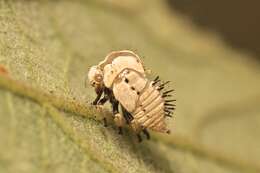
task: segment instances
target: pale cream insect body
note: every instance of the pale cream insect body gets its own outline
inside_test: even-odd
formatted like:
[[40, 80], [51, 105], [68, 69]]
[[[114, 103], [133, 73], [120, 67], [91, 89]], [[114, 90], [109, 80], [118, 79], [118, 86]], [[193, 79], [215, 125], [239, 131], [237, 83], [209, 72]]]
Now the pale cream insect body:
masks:
[[[144, 132], [148, 139], [150, 137], [147, 129], [165, 133], [171, 132], [167, 129], [165, 121], [165, 116], [171, 116], [175, 105], [171, 103], [176, 100], [166, 100], [166, 98], [172, 96], [168, 94], [174, 90], [171, 90], [163, 92], [164, 86], [170, 82], [161, 83], [158, 76], [154, 81], [150, 81], [146, 76], [143, 64], [139, 57], [131, 51], [124, 50], [120, 51], [111, 52], [105, 59], [96, 66], [94, 66], [90, 69], [88, 77], [92, 86], [96, 88], [97, 97], [93, 103], [94, 105], [98, 104], [102, 105], [108, 100], [112, 103], [114, 118], [116, 123], [119, 127], [119, 132], [122, 133], [122, 127], [125, 122], [131, 126], [138, 136], [139, 141], [142, 140], [139, 132]], [[119, 113], [118, 105], [121, 105], [122, 110], [122, 114]], [[104, 92], [104, 98], [100, 98]]]

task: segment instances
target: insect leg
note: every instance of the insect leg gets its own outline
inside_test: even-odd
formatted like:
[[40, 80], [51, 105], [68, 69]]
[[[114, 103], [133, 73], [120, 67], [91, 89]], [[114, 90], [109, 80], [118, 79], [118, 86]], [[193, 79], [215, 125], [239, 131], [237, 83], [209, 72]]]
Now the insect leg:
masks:
[[100, 100], [99, 100], [97, 104], [100, 105], [104, 105], [108, 100], [109, 99], [107, 95], [106, 95]]
[[[106, 96], [106, 93], [102, 99], [98, 101], [97, 105], [104, 105], [108, 100], [109, 99], [107, 95]], [[103, 118], [104, 126], [107, 127], [108, 126], [106, 117]]]
[[138, 142], [141, 143], [142, 142], [142, 138], [139, 132], [137, 135]]
[[118, 127], [118, 132], [119, 134], [123, 134], [123, 132], [122, 127], [124, 123], [124, 119], [123, 117], [119, 112], [119, 102], [115, 100], [114, 100], [110, 103], [112, 104], [114, 119], [115, 122]]
[[103, 89], [98, 89], [100, 90], [96, 90], [97, 95], [96, 99], [92, 102], [92, 105], [97, 105], [97, 104], [101, 97], [103, 93]]
[[[138, 142], [142, 142], [142, 138], [140, 132], [141, 132], [141, 128], [139, 124], [129, 112], [121, 105], [122, 110], [123, 114], [124, 117], [128, 125], [129, 123], [130, 125], [135, 132], [138, 140]], [[149, 133], [147, 131], [145, 132], [144, 132], [147, 136], [148, 139]]]
[[117, 101], [115, 102], [110, 103], [112, 104], [113, 115], [117, 115], [115, 114], [119, 113], [119, 107], [118, 109], [119, 103]]
[[150, 135], [148, 131], [146, 130], [148, 129], [143, 129], [143, 132], [146, 136], [148, 140], [150, 139]]
[[122, 127], [118, 127], [119, 131], [120, 132], [118, 132], [121, 136], [123, 133]]
[[124, 117], [128, 125], [129, 124], [130, 124], [133, 119], [134, 119], [132, 115], [121, 105], [122, 110], [123, 114]]
[[[106, 92], [105, 93], [103, 89], [101, 90], [96, 90], [97, 95], [97, 99], [96, 97], [95, 101], [91, 104], [96, 105], [103, 105], [108, 101], [109, 97]], [[108, 126], [106, 117], [103, 118], [104, 126], [106, 127]], [[100, 100], [101, 97], [104, 92], [104, 97]]]
[[104, 127], [108, 127], [107, 119], [104, 117], [103, 119]]
[[123, 116], [119, 113], [117, 113], [114, 118], [114, 120], [116, 124], [118, 127], [118, 133], [122, 135], [123, 133], [122, 126], [123, 126], [125, 121], [124, 120]]

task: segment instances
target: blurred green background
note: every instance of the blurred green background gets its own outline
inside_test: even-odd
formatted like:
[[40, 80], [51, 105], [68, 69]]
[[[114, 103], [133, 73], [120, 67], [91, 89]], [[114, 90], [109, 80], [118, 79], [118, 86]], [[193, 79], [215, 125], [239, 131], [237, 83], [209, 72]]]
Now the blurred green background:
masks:
[[202, 28], [210, 30], [218, 33], [224, 40], [226, 42], [233, 47], [245, 51], [247, 51], [253, 54], [259, 59], [260, 55], [260, 24], [259, 20], [260, 16], [259, 5], [260, 7], [260, 2], [257, 0], [243, 1], [245, 0], [231, 0], [227, 1], [221, 0], [217, 1], [199, 0], [195, 1], [191, 0], [167, 0], [169, 4], [174, 10], [179, 12], [183, 15], [188, 16], [198, 26]]
[[[195, 5], [188, 1], [130, 0], [118, 1], [114, 0], [36, 1], [0, 0], [0, 64], [8, 70], [10, 76], [0, 75], [0, 172], [14, 173], [43, 172], [98, 172], [134, 172], [215, 173], [260, 172], [260, 105], [260, 75], [257, 36], [251, 37], [253, 30], [242, 30], [238, 22], [233, 24], [228, 22], [218, 25], [218, 20], [230, 21], [229, 15], [223, 15], [224, 7], [210, 4], [206, 6], [207, 2], [200, 1]], [[95, 112], [80, 116], [77, 110], [72, 113], [60, 109], [51, 101], [41, 101], [40, 96], [44, 92], [47, 98], [58, 97], [62, 100], [83, 103], [87, 108], [96, 95], [90, 85], [85, 88], [84, 81], [88, 68], [102, 60], [110, 51], [128, 49], [135, 51], [143, 60], [146, 67], [152, 71], [152, 76], [160, 75], [163, 80], [172, 80], [172, 87], [176, 90], [177, 108], [173, 119], [167, 119], [168, 125], [172, 132], [171, 136], [152, 133], [152, 140], [138, 144], [132, 132], [126, 129], [123, 136], [118, 135], [113, 123], [106, 129], [102, 123], [94, 118]], [[26, 85], [30, 90], [20, 89], [18, 92], [15, 86]], [[251, 26], [246, 23], [256, 18], [241, 21], [241, 26]], [[217, 27], [219, 26], [228, 27], [227, 34]], [[255, 39], [254, 46], [248, 46], [251, 38]], [[206, 10], [195, 10], [198, 6]], [[201, 27], [200, 23], [205, 23], [206, 27]], [[210, 16], [219, 15], [218, 19]], [[69, 106], [64, 103], [63, 108]]]

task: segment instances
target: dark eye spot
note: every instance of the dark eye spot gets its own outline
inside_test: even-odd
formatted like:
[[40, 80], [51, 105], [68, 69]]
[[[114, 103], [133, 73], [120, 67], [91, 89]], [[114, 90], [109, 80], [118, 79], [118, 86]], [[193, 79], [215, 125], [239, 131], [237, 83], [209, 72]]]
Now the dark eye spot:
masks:
[[135, 88], [133, 87], [130, 88], [133, 90], [135, 90]]
[[129, 83], [129, 81], [126, 77], [125, 82], [128, 83]]
[[140, 92], [138, 90], [137, 95], [140, 95]]

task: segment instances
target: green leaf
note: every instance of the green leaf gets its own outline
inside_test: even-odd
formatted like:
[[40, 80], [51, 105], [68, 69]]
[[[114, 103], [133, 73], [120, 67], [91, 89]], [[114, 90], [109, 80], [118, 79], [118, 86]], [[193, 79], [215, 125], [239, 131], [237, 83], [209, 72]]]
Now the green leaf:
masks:
[[[232, 49], [212, 33], [204, 33], [174, 11], [170, 11], [163, 1], [150, 0], [144, 1], [126, 1], [126, 5], [113, 1], [21, 1], [1, 0], [0, 5], [0, 64], [6, 67], [8, 75], [0, 74], [0, 172], [107, 172], [217, 172], [260, 172], [260, 141], [259, 134], [260, 130], [259, 107], [260, 95], [259, 66], [250, 55]], [[173, 134], [168, 135], [152, 133], [152, 140], [138, 144], [131, 130], [125, 129], [123, 136], [118, 135], [115, 127], [112, 122], [106, 129], [100, 120], [104, 114], [109, 115], [109, 108], [99, 111], [89, 105], [94, 98], [94, 92], [90, 86], [84, 87], [85, 77], [89, 67], [100, 62], [111, 50], [130, 49], [135, 51], [142, 57], [147, 68], [152, 69], [152, 75], [159, 74], [163, 79], [171, 80], [176, 91], [177, 105], [176, 117], [167, 121]]]

